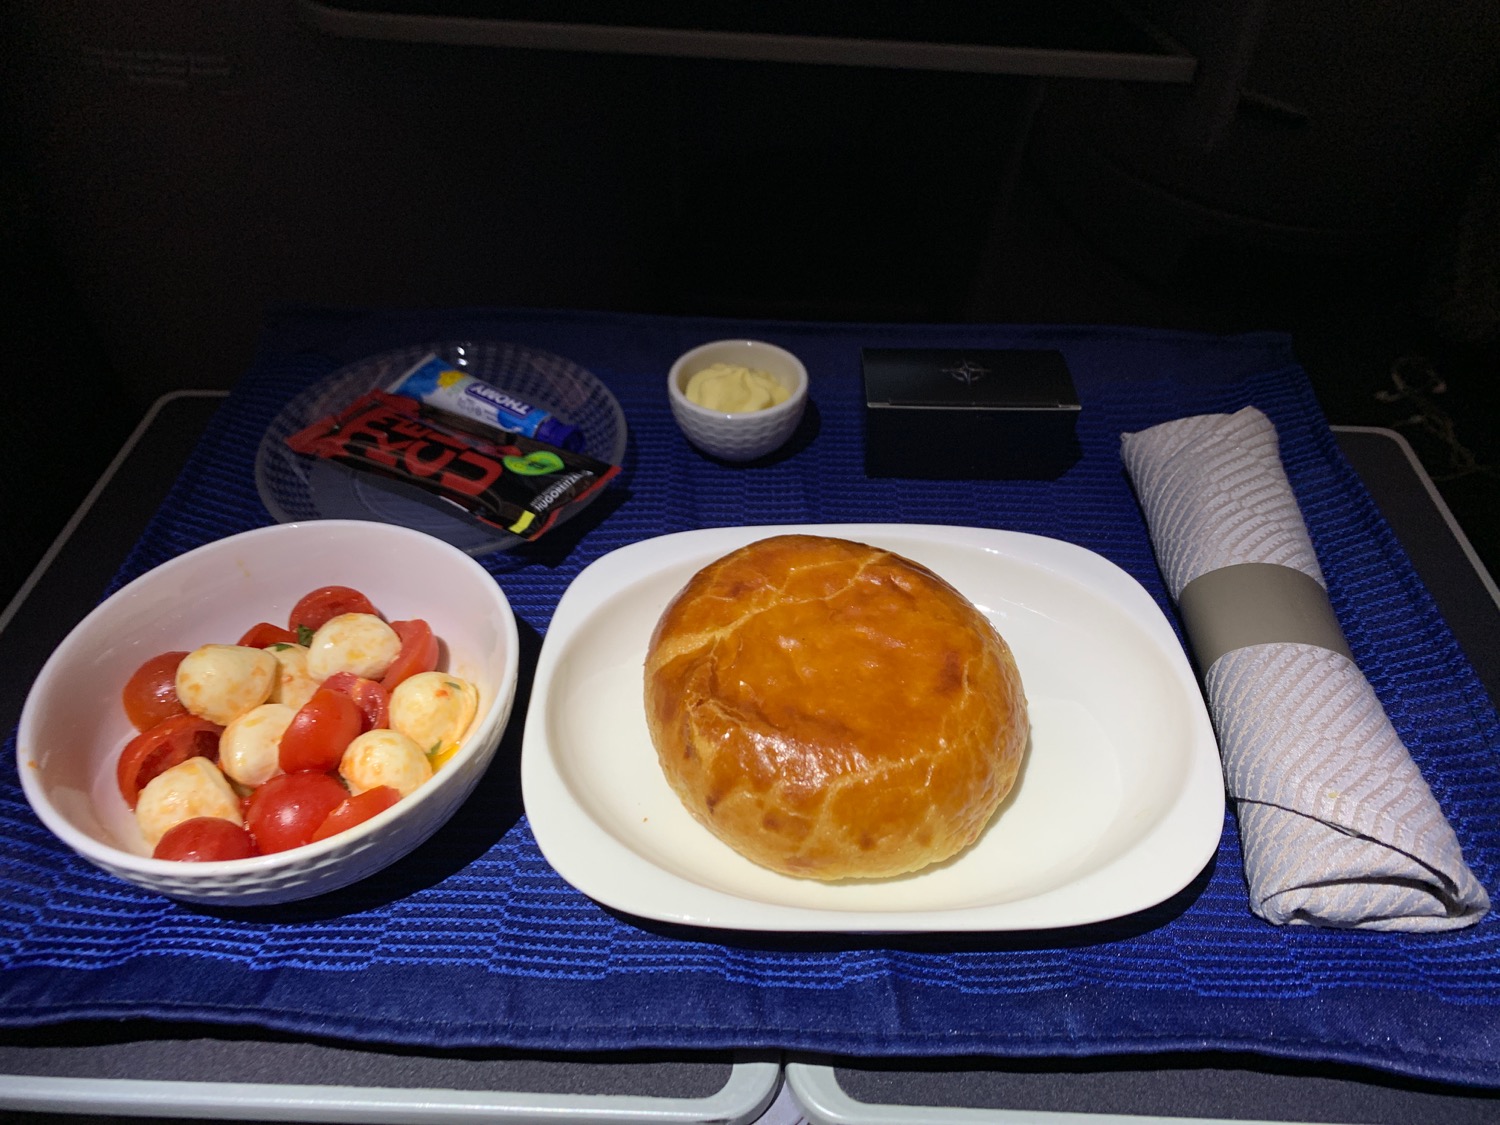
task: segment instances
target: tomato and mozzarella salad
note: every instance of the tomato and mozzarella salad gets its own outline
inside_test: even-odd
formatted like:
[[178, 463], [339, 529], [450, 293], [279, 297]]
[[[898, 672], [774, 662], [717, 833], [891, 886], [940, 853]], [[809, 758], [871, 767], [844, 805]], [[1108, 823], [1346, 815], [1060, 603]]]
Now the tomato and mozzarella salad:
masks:
[[192, 651], [164, 652], [145, 661], [128, 680], [121, 695], [125, 714], [136, 731], [116, 763], [118, 787], [156, 858], [213, 862], [273, 853], [317, 841], [364, 822], [419, 788], [458, 750], [478, 710], [478, 691], [472, 683], [439, 669], [440, 643], [422, 619], [387, 621], [360, 590], [328, 585], [299, 599], [284, 627], [262, 621], [233, 644], [206, 644]]

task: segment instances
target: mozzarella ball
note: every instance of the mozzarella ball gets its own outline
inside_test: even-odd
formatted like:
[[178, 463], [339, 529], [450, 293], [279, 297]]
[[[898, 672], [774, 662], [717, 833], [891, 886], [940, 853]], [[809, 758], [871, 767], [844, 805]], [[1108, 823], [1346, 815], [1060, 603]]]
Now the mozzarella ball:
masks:
[[277, 675], [269, 698], [270, 702], [284, 704], [294, 710], [300, 709], [312, 696], [321, 682], [308, 673], [308, 649], [298, 644], [283, 643], [270, 646], [265, 650], [277, 661]]
[[198, 817], [217, 817], [243, 826], [239, 799], [222, 773], [208, 758], [197, 756], [175, 765], [153, 778], [141, 791], [136, 808], [137, 822], [148, 845], [153, 850], [164, 834], [177, 824]]
[[347, 746], [340, 763], [339, 772], [355, 794], [381, 786], [395, 788], [403, 798], [419, 787], [432, 776], [432, 768], [423, 749], [408, 736], [390, 729], [374, 729], [358, 736]]
[[185, 656], [177, 668], [175, 686], [178, 697], [190, 713], [225, 727], [234, 719], [268, 700], [276, 678], [277, 662], [273, 656], [262, 649], [231, 645], [210, 644], [201, 647]]
[[219, 745], [219, 764], [222, 771], [232, 780], [246, 786], [254, 787], [283, 772], [279, 759], [279, 740], [297, 712], [286, 704], [271, 702], [260, 705], [235, 720], [222, 732]]
[[392, 728], [408, 736], [428, 753], [439, 755], [456, 746], [465, 736], [478, 708], [478, 691], [471, 683], [448, 673], [434, 671], [413, 675], [397, 686], [391, 694], [389, 705], [389, 721]]
[[351, 613], [334, 616], [316, 631], [308, 649], [307, 671], [318, 683], [339, 671], [347, 671], [364, 678], [379, 680], [402, 649], [400, 638], [386, 622], [373, 614]]

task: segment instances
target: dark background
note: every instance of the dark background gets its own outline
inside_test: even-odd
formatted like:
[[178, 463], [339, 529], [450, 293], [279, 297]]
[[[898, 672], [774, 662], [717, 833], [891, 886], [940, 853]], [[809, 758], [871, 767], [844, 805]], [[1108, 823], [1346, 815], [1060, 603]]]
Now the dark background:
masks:
[[[1444, 3], [1142, 0], [1140, 11], [1200, 60], [1190, 85], [382, 41], [329, 34], [292, 3], [14, 0], [5, 14], [0, 226], [7, 292], [2, 382], [6, 398], [0, 604], [16, 590], [155, 397], [178, 387], [229, 387], [247, 365], [268, 303], [539, 306], [843, 320], [1133, 323], [1220, 331], [1289, 330], [1333, 422], [1392, 426], [1409, 437], [1492, 570], [1498, 569], [1496, 389], [1500, 369], [1500, 7], [1487, 0]], [[1095, 26], [1094, 5], [972, 2], [945, 8], [967, 30], [980, 10], [997, 26], [1075, 36]], [[593, 5], [689, 20], [702, 4]], [[945, 4], [921, 9], [941, 31]]]

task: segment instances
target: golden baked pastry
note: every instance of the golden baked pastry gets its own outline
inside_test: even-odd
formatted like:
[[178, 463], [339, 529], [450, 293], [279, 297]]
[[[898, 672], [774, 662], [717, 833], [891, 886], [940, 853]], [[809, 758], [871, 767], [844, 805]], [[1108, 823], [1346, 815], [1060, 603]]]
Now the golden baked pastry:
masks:
[[758, 864], [786, 874], [824, 880], [890, 877], [948, 859], [974, 842], [1014, 784], [1030, 732], [1020, 676], [1008, 646], [977, 608], [930, 570], [894, 553], [849, 540], [789, 534], [757, 541], [710, 564], [692, 578], [663, 613], [653, 633], [645, 663], [645, 705], [649, 729], [667, 780], [692, 814], [727, 844]]

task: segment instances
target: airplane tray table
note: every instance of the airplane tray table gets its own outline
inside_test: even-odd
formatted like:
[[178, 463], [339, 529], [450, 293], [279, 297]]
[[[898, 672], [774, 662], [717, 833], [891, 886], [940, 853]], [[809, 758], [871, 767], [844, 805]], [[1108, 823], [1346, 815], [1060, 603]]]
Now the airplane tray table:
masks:
[[[469, 1119], [475, 1111], [500, 1121], [513, 1112], [628, 1121], [752, 1120], [776, 1088], [776, 1056], [730, 1060], [691, 1058], [580, 1059], [509, 1054], [379, 1051], [250, 1032], [225, 1036], [221, 1029], [144, 1024], [65, 1024], [55, 1029], [0, 1033], [0, 1106], [38, 1109], [38, 1122], [66, 1124], [65, 1114], [178, 1114], [263, 1120], [436, 1121]], [[918, 1069], [792, 1058], [786, 1064], [791, 1088], [814, 1122], [945, 1122], [955, 1109], [981, 1109], [1036, 1122], [1035, 1111], [1085, 1113], [1103, 1122], [1120, 1114], [1326, 1122], [1404, 1125], [1414, 1119], [1478, 1125], [1500, 1115], [1500, 1095], [1309, 1068], [1304, 1073], [1259, 1071], [1247, 1060], [1208, 1063], [1156, 1058], [1135, 1063], [1007, 1066], [992, 1059], [951, 1069], [938, 1064]], [[24, 669], [38, 665], [65, 628], [104, 592], [119, 556], [134, 542], [224, 395], [212, 391], [167, 395], [149, 414], [21, 597], [1, 633]], [[1393, 431], [1334, 426], [1341, 448], [1379, 502], [1493, 697], [1500, 696], [1500, 608], [1493, 582], [1470, 550], [1405, 441]], [[21, 702], [17, 677], [0, 685], [0, 716], [12, 723]]]
[[[288, 1044], [310, 1044], [316, 1053], [327, 1049], [327, 1058], [332, 1059], [348, 1050], [355, 1061], [343, 1072], [360, 1083], [366, 1075], [365, 1064], [373, 1059], [390, 1058], [433, 1059], [431, 1074], [441, 1073], [456, 1059], [477, 1059], [483, 1064], [509, 1064], [513, 1062], [551, 1061], [556, 1058], [580, 1058], [592, 1063], [602, 1058], [610, 1062], [631, 1058], [626, 1036], [624, 1054], [615, 1049], [600, 1050], [598, 1043], [578, 1049], [567, 1047], [557, 1050], [534, 1047], [535, 1040], [496, 1038], [491, 1043], [499, 1044], [510, 1043], [510, 1051], [496, 1045], [492, 1050], [477, 1041], [462, 1040], [464, 1034], [472, 1040], [474, 1031], [459, 1035], [460, 1041], [422, 1044], [422, 1040], [402, 1041], [405, 1033], [398, 1028], [378, 1037], [341, 1035], [335, 1021], [330, 1024], [326, 1035], [314, 1030], [309, 1020], [300, 1020], [295, 1026], [279, 1025], [275, 1019], [267, 1020], [257, 1014], [250, 1002], [243, 1001], [240, 1020], [216, 1020], [222, 1025], [217, 1031], [183, 1016], [178, 1024], [170, 1017], [160, 1024], [151, 1016], [145, 1022], [133, 1023], [129, 1018], [130, 1011], [139, 1011], [139, 1005], [100, 1008], [95, 1004], [95, 1011], [110, 1011], [110, 1016], [86, 1020], [66, 1016], [67, 1007], [57, 1008], [58, 1015], [39, 1021], [12, 1007], [12, 1031], [7, 1031], [1, 1041], [6, 1053], [0, 1057], [0, 1070], [12, 1074], [27, 1074], [26, 1067], [15, 1062], [28, 1048], [40, 1052], [29, 1058], [40, 1059], [47, 1051], [61, 1069], [57, 1076], [65, 1078], [77, 1072], [67, 1070], [77, 1064], [77, 1049], [68, 1049], [68, 1029], [72, 1028], [98, 1043], [90, 1043], [84, 1050], [102, 1049], [100, 1060], [122, 1045], [130, 1050], [139, 1050], [139, 1044], [165, 1043], [164, 1056], [172, 1052], [169, 1045], [174, 1037], [190, 1037], [197, 1032], [204, 1032], [203, 1038], [214, 1043], [241, 1042], [258, 1044], [251, 1050], [267, 1050], [266, 1058], [275, 1058], [275, 1051], [287, 1049]], [[1166, 375], [1152, 382], [1150, 376], [1145, 392], [1130, 384], [1119, 383], [1120, 376], [1116, 368], [1130, 369], [1131, 363], [1140, 361], [1127, 359], [1144, 348], [1154, 348], [1154, 357], [1170, 370], [1177, 364], [1180, 372], [1186, 360], [1180, 359], [1202, 349], [1211, 354], [1218, 350], [1233, 363], [1242, 363], [1242, 369], [1220, 378], [1224, 389], [1205, 396], [1193, 390], [1198, 399], [1187, 404], [1202, 411], [1207, 405], [1220, 409], [1237, 407], [1243, 396], [1251, 393], [1271, 405], [1272, 413], [1285, 417], [1301, 417], [1298, 412], [1307, 410], [1301, 399], [1302, 392], [1296, 388], [1297, 374], [1287, 375], [1285, 354], [1279, 341], [1268, 336], [1223, 344], [1186, 335], [1134, 333], [1129, 330], [990, 330], [970, 329], [969, 333], [984, 336], [986, 342], [995, 341], [996, 347], [1020, 347], [1043, 337], [1063, 340], [1073, 355], [1079, 357], [1079, 371], [1083, 376], [1081, 390], [1088, 396], [1105, 395], [1112, 409], [1132, 419], [1148, 416], [1148, 407], [1142, 403], [1153, 396], [1171, 395], [1173, 404], [1181, 404], [1183, 388]], [[899, 1048], [899, 1040], [881, 1041], [878, 1028], [859, 1026], [859, 1018], [844, 1011], [835, 1020], [813, 1019], [793, 1034], [794, 1023], [784, 1023], [778, 1032], [757, 1032], [748, 1027], [737, 1033], [704, 1028], [709, 1034], [693, 1034], [693, 1029], [685, 1028], [680, 1042], [659, 1022], [667, 1010], [679, 1010], [680, 1004], [661, 1004], [643, 995], [640, 1018], [657, 1020], [654, 1033], [657, 1039], [674, 1045], [666, 1054], [677, 1061], [701, 1062], [706, 1056], [698, 1047], [729, 1044], [734, 1049], [708, 1053], [709, 1064], [723, 1065], [741, 1061], [738, 1050], [750, 1050], [750, 1067], [762, 1067], [765, 1056], [755, 1051], [780, 1046], [795, 1053], [799, 1065], [808, 1058], [807, 1052], [835, 1052], [838, 1059], [860, 1058], [868, 1061], [882, 1055], [887, 1057], [878, 1067], [888, 1071], [900, 1071], [906, 1064], [915, 1069], [929, 1064], [911, 1062], [934, 1054], [985, 1056], [993, 1053], [973, 1050], [924, 1052], [917, 1046], [922, 1040], [918, 1036]], [[678, 344], [686, 344], [709, 333], [723, 333], [734, 328], [732, 323], [678, 323], [674, 321], [653, 321], [647, 318], [601, 318], [599, 323], [584, 317], [549, 317], [540, 313], [529, 319], [527, 314], [517, 314], [515, 321], [505, 321], [504, 315], [499, 316], [499, 327], [513, 329], [518, 338], [564, 353], [574, 354], [574, 347], [595, 370], [609, 367], [609, 360], [588, 359], [588, 347], [595, 347], [595, 357], [609, 353], [609, 346], [631, 354], [631, 363], [641, 363], [640, 357], [647, 353], [676, 353]], [[879, 490], [856, 486], [850, 489], [840, 483], [841, 492], [819, 492], [802, 483], [802, 493], [779, 492], [762, 494], [759, 489], [735, 491], [735, 486], [751, 479], [737, 476], [730, 469], [714, 468], [703, 469], [673, 451], [669, 466], [704, 481], [711, 477], [715, 484], [725, 484], [733, 495], [726, 495], [721, 503], [705, 493], [697, 504], [697, 520], [722, 523], [753, 521], [772, 499], [786, 499], [787, 494], [798, 496], [798, 502], [812, 508], [815, 515], [819, 504], [836, 508], [841, 516], [874, 519], [870, 509], [878, 496], [892, 496], [903, 514], [917, 509], [927, 494], [926, 490], [912, 490], [903, 483], [881, 485]], [[1455, 1045], [1450, 1056], [1448, 1044], [1455, 1040], [1441, 1030], [1422, 1032], [1421, 1017], [1412, 1018], [1417, 1013], [1400, 1013], [1400, 1018], [1406, 1027], [1400, 1033], [1410, 1038], [1410, 1047], [1418, 1050], [1418, 1055], [1392, 1055], [1388, 1068], [1372, 1042], [1351, 1056], [1344, 1056], [1344, 1061], [1364, 1075], [1369, 1071], [1359, 1070], [1363, 1058], [1378, 1072], [1385, 1071], [1379, 1081], [1416, 1090], [1426, 1083], [1449, 1083], [1441, 1089], [1448, 1094], [1462, 1090], [1465, 1082], [1478, 1086], [1497, 1085], [1493, 1080], [1485, 1084], [1481, 1061], [1488, 1046], [1471, 1038]], [[1080, 497], [1090, 499], [1092, 487], [1111, 490], [1117, 497], [1121, 491], [1118, 483], [1110, 483], [1107, 471], [1079, 478], [1086, 487], [1072, 495], [1074, 508], [1064, 508], [1061, 514], [1056, 513], [1042, 489], [1019, 489], [1023, 503], [1006, 514], [1023, 523], [1027, 521], [1061, 520], [1058, 533], [1099, 544], [1107, 551], [1129, 555], [1133, 549], [1139, 554], [1139, 547], [1128, 546], [1127, 533], [1116, 523], [1111, 522], [1118, 508], [1079, 507]], [[847, 393], [830, 383], [824, 383], [821, 396], [814, 389], [814, 403], [819, 410], [811, 412], [811, 433], [805, 440], [813, 441], [814, 447], [800, 446], [787, 459], [770, 466], [756, 482], [764, 481], [785, 483], [796, 475], [796, 470], [804, 453], [814, 459], [847, 458], [850, 426], [846, 402], [840, 401]], [[1320, 442], [1316, 453], [1310, 453], [1304, 438], [1288, 468], [1304, 487], [1312, 480], [1318, 525], [1328, 525], [1333, 504], [1345, 508], [1368, 503], [1349, 491], [1350, 484], [1342, 476], [1351, 470], [1337, 462], [1338, 455], [1334, 452], [1334, 460], [1327, 460], [1333, 447], [1326, 428], [1322, 440], [1329, 444], [1325, 449]], [[868, 339], [878, 346], [883, 339], [956, 339], [962, 343], [964, 330], [933, 330], [925, 335], [917, 330], [890, 329], [862, 326], [856, 330], [812, 329], [806, 326], [762, 326], [776, 338], [785, 339], [797, 350], [812, 353], [826, 364], [835, 346], [845, 351], [851, 339]], [[381, 349], [371, 346], [385, 341], [384, 348], [400, 343], [415, 324], [431, 324], [432, 314], [412, 314], [409, 323], [378, 323], [376, 332], [360, 335], [360, 318], [350, 313], [350, 354], [341, 357], [343, 362]], [[1033, 1050], [1029, 1052], [1003, 1052], [1015, 1056], [997, 1069], [1036, 1067], [1046, 1071], [1054, 1060], [1065, 1055], [1135, 1058], [1127, 1049], [1110, 1050], [1101, 1039], [1094, 1047], [1083, 1046], [1073, 1052], [1066, 1050]], [[639, 507], [631, 507], [631, 491], [627, 490], [624, 504], [619, 510], [603, 512], [604, 522], [583, 533], [583, 542], [588, 543], [588, 534], [601, 535], [604, 541], [619, 537], [638, 538], [645, 533]], [[799, 991], [812, 985], [817, 978], [798, 978], [754, 982], [755, 988], [765, 987], [767, 999], [780, 996], [776, 1004], [787, 1005], [780, 1014], [783, 1021], [804, 1008], [806, 1003], [820, 998]], [[294, 341], [283, 341], [285, 350], [279, 362], [286, 368], [296, 368], [314, 377], [338, 366], [339, 359], [331, 359], [308, 345], [300, 353], [293, 347]], [[43, 654], [78, 615], [48, 606], [39, 616], [43, 626], [37, 634], [37, 644]], [[1202, 1050], [1192, 1050], [1189, 1065], [1199, 1068], [1209, 1064], [1230, 1040], [1254, 1044], [1249, 1024], [1225, 1038], [1205, 1037]], [[293, 313], [282, 327], [305, 330], [310, 339], [328, 335], [331, 327], [339, 328], [339, 314], [326, 314], [322, 320], [312, 313], [303, 322]], [[777, 963], [777, 944], [765, 945], [751, 942], [739, 945], [735, 958], [744, 959], [746, 971], [759, 972], [754, 966], [761, 962]], [[233, 487], [210, 457], [210, 475], [189, 481], [189, 491], [200, 496], [217, 496], [226, 487]], [[1261, 1052], [1255, 1047], [1248, 1046], [1244, 1049], [1274, 1059], [1280, 1056], [1281, 1065], [1288, 1070], [1297, 1070], [1299, 1055], [1309, 1055], [1294, 1044], [1276, 1043], [1268, 1038], [1268, 1050]], [[18, 976], [6, 981], [12, 996], [19, 995], [24, 999], [38, 989], [52, 990], [51, 978], [34, 975], [30, 978]], [[189, 521], [189, 533], [209, 537], [233, 528], [218, 525], [216, 511], [212, 510], [200, 518], [194, 510]], [[919, 942], [894, 958], [896, 963], [919, 968], [929, 959], [938, 964], [938, 950], [928, 950]], [[1486, 961], [1483, 945], [1469, 945], [1476, 953], [1476, 966], [1481, 972], [1475, 994], [1476, 1014], [1484, 1009], [1490, 986], [1483, 984]], [[1251, 944], [1244, 948], [1247, 953], [1259, 956], [1253, 946], [1271, 935], [1273, 943], [1289, 953], [1294, 949], [1285, 936], [1273, 935], [1263, 928], [1251, 931]], [[806, 971], [816, 971], [822, 956], [810, 947], [803, 953], [796, 944], [791, 944], [787, 953], [799, 954], [786, 960], [801, 963]], [[1337, 945], [1338, 935], [1300, 935], [1297, 940], [1303, 951], [1325, 949], [1329, 941]], [[1323, 1073], [1325, 1066], [1344, 1054], [1336, 1049], [1332, 1058], [1315, 1049], [1304, 1070], [1310, 1073]], [[655, 397], [638, 388], [626, 402], [627, 412], [656, 410], [648, 401]], [[7, 685], [6, 705], [11, 709], [6, 719], [12, 721], [24, 690], [24, 682]], [[1164, 1045], [1159, 1051], [1146, 1048], [1146, 1058], [1158, 1059], [1168, 1071], [1179, 1057]], [[1218, 878], [1213, 885], [1230, 889], [1220, 889], [1214, 901], [1215, 909], [1223, 909], [1226, 900], [1232, 910], [1235, 891]], [[517, 605], [517, 612], [528, 613], [544, 622], [548, 600]], [[9, 622], [8, 634], [13, 630], [20, 631], [30, 618], [30, 610], [24, 602]], [[652, 419], [652, 455], [660, 461], [664, 439], [660, 423]], [[187, 989], [187, 981], [162, 981], [166, 991], [186, 1000], [193, 990]], [[703, 1011], [711, 1011], [722, 1002], [697, 986], [692, 994], [704, 1006]], [[1095, 968], [1104, 968], [1114, 950], [1106, 945], [1088, 956]], [[1390, 954], [1402, 947], [1386, 939], [1373, 938], [1364, 945]], [[136, 566], [149, 560], [159, 545], [148, 543], [135, 549]], [[74, 595], [83, 598], [85, 608], [96, 600], [105, 589], [96, 585]], [[627, 474], [627, 489], [633, 489], [637, 498], [648, 491], [648, 482], [638, 476], [632, 480]], [[985, 522], [983, 512], [972, 503], [958, 514], [976, 522]], [[54, 567], [70, 567], [71, 553], [65, 546], [51, 562]], [[1032, 951], [1023, 944], [1017, 947], [1016, 960], [1035, 960], [1034, 951], [1047, 949], [1046, 944]], [[983, 947], [971, 943], [959, 945], [964, 952], [960, 960], [973, 960]], [[1411, 989], [1405, 989], [1403, 995], [1415, 1002], [1417, 1010], [1432, 1003]], [[1133, 564], [1142, 575], [1143, 582], [1161, 582], [1146, 571], [1150, 555], [1144, 565], [1137, 557]], [[501, 561], [495, 567], [501, 580], [508, 580], [514, 561]], [[1191, 1015], [1191, 1009], [1179, 1007], [1165, 1010], [1170, 1019], [1181, 1020]], [[1391, 546], [1382, 546], [1382, 558], [1391, 559], [1398, 571], [1407, 566], [1407, 561], [1397, 562]], [[861, 964], [867, 954], [857, 942], [849, 947], [849, 955]], [[127, 505], [112, 505], [100, 519], [118, 519]], [[984, 1071], [984, 1063], [969, 1059], [953, 1066], [955, 1071], [968, 1067]], [[1068, 960], [1070, 950], [1080, 950], [1079, 945], [1065, 944], [1058, 947], [1057, 959]], [[985, 995], [993, 997], [984, 1006], [988, 1011], [997, 1001], [1004, 1005], [1004, 995], [989, 989]], [[684, 966], [685, 980], [692, 981], [694, 972], [702, 978], [703, 966], [691, 966]], [[847, 1044], [868, 1042], [874, 1047], [874, 1053], [848, 1049]], [[1435, 963], [1424, 970], [1424, 981], [1429, 972], [1442, 981], [1444, 969]], [[562, 567], [562, 573], [548, 578], [556, 585], [566, 585], [568, 568]], [[1383, 530], [1378, 518], [1368, 533], [1379, 538], [1390, 533]], [[597, 332], [598, 339], [584, 339], [580, 326], [586, 321], [591, 332]], [[712, 950], [701, 943], [713, 937], [700, 935], [697, 939], [697, 954]], [[444, 338], [453, 338], [456, 334], [452, 323], [441, 326]], [[957, 1011], [968, 1014], [965, 1019], [979, 1019], [981, 1012], [964, 1007]], [[629, 369], [623, 358], [618, 371], [600, 373], [617, 377]], [[200, 1054], [204, 1058], [223, 1054], [215, 1047], [208, 1047]], [[1321, 466], [1329, 464], [1337, 487], [1331, 485]], [[646, 1050], [647, 1061], [664, 1058], [658, 1050]], [[1086, 442], [1102, 448], [1101, 435], [1091, 435]], [[1167, 929], [1172, 929], [1172, 919], [1190, 915], [1179, 915], [1176, 911], [1166, 916]], [[483, 314], [467, 314], [454, 318], [458, 322], [468, 317], [483, 321]], [[1059, 1066], [1059, 1073], [1064, 1074], [1076, 1069], [1076, 1064]], [[13, 986], [24, 981], [33, 981], [20, 994]], [[1134, 929], [1134, 938], [1127, 934], [1127, 943], [1148, 932]], [[87, 520], [81, 520], [75, 535], [87, 534], [84, 524]], [[606, 929], [621, 929], [619, 922], [605, 921]], [[60, 631], [48, 641], [45, 634], [49, 627]], [[223, 438], [222, 427], [215, 422], [217, 441]], [[1018, 1061], [1029, 1055], [1037, 1056], [1029, 1065]], [[1232, 1013], [1232, 1008], [1222, 1006], [1217, 1010], [1227, 1016]], [[821, 1002], [825, 1012], [827, 1002], [837, 1001], [837, 994]], [[568, 1021], [577, 1018], [566, 1013], [554, 1013], [551, 1017], [566, 1016]], [[1380, 643], [1365, 635], [1358, 643]], [[639, 441], [635, 415], [631, 414], [633, 429]], [[337, 1083], [342, 1081], [330, 1070], [330, 1082]], [[980, 1030], [980, 1023], [973, 1023], [968, 1034]], [[947, 516], [953, 522], [966, 522], [954, 517], [954, 509]], [[645, 944], [661, 940], [642, 935]], [[1138, 993], [1143, 1002], [1152, 1001], [1146, 993]], [[1109, 426], [1118, 438], [1118, 422]], [[121, 538], [129, 541], [129, 531], [120, 531]], [[1470, 651], [1470, 658], [1478, 664], [1479, 656]], [[1203, 891], [1203, 885], [1193, 889], [1193, 896]], [[758, 1015], [763, 1018], [774, 1012], [773, 1008]], [[371, 981], [374, 975], [362, 975], [362, 981]], [[91, 1005], [84, 1005], [74, 1011], [88, 1011]], [[1086, 420], [1090, 402], [1095, 400], [1086, 397]], [[1404, 589], [1420, 588], [1407, 581]], [[1175, 909], [1187, 907], [1191, 900], [1186, 900]], [[1387, 1016], [1398, 1016], [1387, 1005]], [[667, 333], [667, 340], [656, 339], [660, 333]], [[990, 495], [977, 488], [975, 496]], [[996, 972], [1009, 972], [996, 963]], [[1164, 920], [1159, 918], [1151, 926], [1161, 926]], [[775, 522], [760, 515], [759, 522]], [[1472, 670], [1464, 669], [1464, 675], [1475, 676]], [[228, 919], [228, 927], [237, 926], [233, 919]], [[1336, 1115], [1324, 1119], [1328, 1121], [1339, 1121]], [[87, 984], [94, 978], [77, 978]], [[1046, 993], [1037, 993], [1038, 999], [1046, 999]], [[8, 1081], [0, 1090], [14, 1087]], [[1221, 875], [1226, 866], [1221, 855]], [[1296, 1107], [1292, 1107], [1292, 1119], [1296, 1119]], [[745, 1010], [747, 1018], [755, 1015], [749, 1010]], [[141, 1055], [150, 1056], [150, 1046]], [[1232, 825], [1226, 824], [1226, 832], [1232, 831]], [[822, 452], [817, 451], [817, 443], [822, 444]], [[1419, 949], [1431, 948], [1424, 942]], [[119, 984], [111, 984], [111, 990], [116, 990]], [[913, 1020], [920, 1012], [913, 1009]], [[1446, 995], [1440, 990], [1432, 996]], [[1442, 989], [1451, 989], [1451, 984], [1445, 984]], [[1476, 1099], [1489, 1096], [1477, 1093]], [[98, 977], [99, 983], [104, 983], [105, 977]], [[74, 1059], [71, 1065], [62, 1059]], [[1104, 462], [1094, 461], [1096, 468]], [[199, 444], [199, 455], [205, 449]], [[423, 1064], [418, 1064], [416, 1070], [422, 1070]], [[622, 1037], [614, 1036], [610, 1043]], [[184, 1058], [194, 1052], [184, 1052]]]

